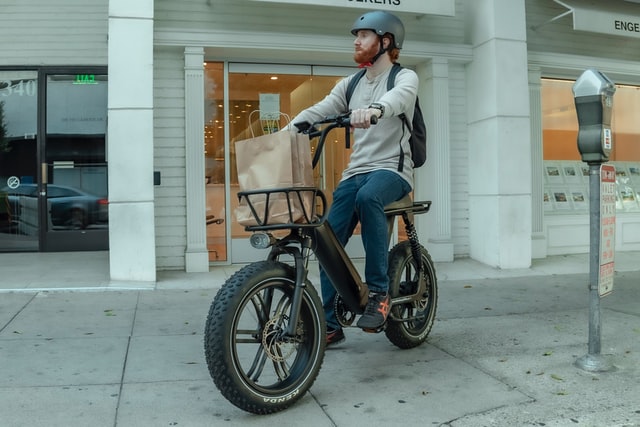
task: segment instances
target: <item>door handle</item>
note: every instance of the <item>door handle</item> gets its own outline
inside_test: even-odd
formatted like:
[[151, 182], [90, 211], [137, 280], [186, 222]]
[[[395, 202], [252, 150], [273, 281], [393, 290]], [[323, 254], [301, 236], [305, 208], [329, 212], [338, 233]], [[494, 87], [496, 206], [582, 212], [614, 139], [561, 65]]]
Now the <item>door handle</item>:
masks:
[[42, 191], [38, 192], [41, 197], [46, 197], [46, 186], [48, 182], [48, 171], [47, 164], [48, 163], [45, 162], [41, 163], [41, 185]]
[[41, 163], [41, 180], [42, 184], [48, 184], [48, 171], [47, 164], [48, 163], [45, 162]]

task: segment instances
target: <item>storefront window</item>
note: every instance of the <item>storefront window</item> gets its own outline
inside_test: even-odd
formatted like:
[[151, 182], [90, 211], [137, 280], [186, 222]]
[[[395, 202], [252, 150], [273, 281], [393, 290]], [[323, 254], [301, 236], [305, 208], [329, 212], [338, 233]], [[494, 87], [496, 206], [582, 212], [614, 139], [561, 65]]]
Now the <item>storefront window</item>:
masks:
[[[578, 124], [572, 90], [574, 81], [562, 80], [542, 79], [542, 102], [543, 156], [545, 160], [581, 160], [577, 147]], [[640, 161], [640, 122], [637, 118], [640, 114], [640, 87], [618, 85], [613, 100], [612, 130], [614, 137], [614, 144], [609, 160], [616, 162], [635, 162]]]
[[35, 196], [38, 176], [37, 141], [37, 73], [33, 71], [19, 71], [0, 71], [0, 251], [38, 250], [39, 217], [38, 202]]
[[[573, 213], [588, 211], [588, 165], [582, 161], [577, 145], [578, 124], [572, 89], [574, 81], [550, 79], [542, 79], [542, 117], [544, 174], [545, 180], [544, 203], [546, 211]], [[612, 127], [613, 145], [608, 161], [616, 167], [618, 198], [617, 209], [623, 211], [640, 211], [640, 205], [638, 201], [640, 197], [640, 121], [636, 120], [640, 113], [640, 87], [636, 86], [617, 85], [613, 101]]]

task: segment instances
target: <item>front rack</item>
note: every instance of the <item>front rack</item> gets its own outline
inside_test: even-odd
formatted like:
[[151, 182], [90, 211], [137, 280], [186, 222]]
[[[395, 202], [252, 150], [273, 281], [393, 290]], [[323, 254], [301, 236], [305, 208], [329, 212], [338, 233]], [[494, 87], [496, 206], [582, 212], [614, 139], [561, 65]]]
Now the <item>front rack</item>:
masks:
[[[328, 211], [326, 198], [323, 192], [315, 187], [288, 187], [282, 188], [250, 190], [238, 192], [238, 198], [241, 204], [245, 201], [256, 223], [244, 226], [246, 231], [260, 231], [299, 228], [308, 228], [317, 227], [325, 221]], [[276, 201], [285, 202], [287, 213], [277, 223], [271, 217], [273, 206]]]

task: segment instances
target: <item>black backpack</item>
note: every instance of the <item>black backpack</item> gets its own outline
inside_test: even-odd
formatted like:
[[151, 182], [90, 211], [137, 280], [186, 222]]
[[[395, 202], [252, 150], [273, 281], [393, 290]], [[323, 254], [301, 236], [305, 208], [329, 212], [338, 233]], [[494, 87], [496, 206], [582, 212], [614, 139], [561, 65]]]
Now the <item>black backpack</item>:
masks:
[[[426, 126], [419, 103], [418, 97], [416, 99], [412, 123], [410, 124], [404, 113], [399, 116], [411, 134], [409, 140], [414, 168], [422, 166], [426, 161], [426, 149], [427, 137]], [[349, 104], [352, 95], [358, 83], [367, 71], [363, 68], [359, 73], [354, 76], [349, 83], [346, 92], [346, 96], [347, 104]], [[394, 87], [396, 74], [403, 68], [400, 64], [394, 63], [389, 75], [387, 82], [387, 90], [390, 90]], [[403, 167], [404, 155], [401, 148], [400, 164], [397, 170], [402, 171]]]

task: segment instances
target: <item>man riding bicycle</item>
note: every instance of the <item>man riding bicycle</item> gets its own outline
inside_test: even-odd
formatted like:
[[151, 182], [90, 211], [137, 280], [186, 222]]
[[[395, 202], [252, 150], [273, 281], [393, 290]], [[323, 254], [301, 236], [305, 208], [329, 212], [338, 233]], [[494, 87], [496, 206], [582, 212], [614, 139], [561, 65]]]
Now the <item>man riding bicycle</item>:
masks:
[[[385, 324], [390, 308], [388, 269], [388, 237], [384, 207], [408, 194], [413, 189], [413, 165], [409, 143], [410, 133], [398, 116], [404, 113], [410, 123], [413, 117], [418, 87], [418, 77], [414, 71], [404, 68], [398, 72], [393, 89], [387, 90], [387, 81], [391, 69], [397, 60], [404, 41], [404, 27], [400, 19], [386, 11], [367, 12], [356, 19], [350, 31], [354, 36], [354, 60], [361, 67], [366, 67], [364, 78], [360, 79], [348, 103], [346, 94], [349, 83], [356, 73], [340, 81], [323, 100], [298, 114], [291, 122], [313, 122], [327, 116], [350, 111], [354, 138], [353, 149], [349, 162], [333, 195], [333, 201], [327, 219], [341, 244], [346, 245], [359, 221], [366, 257], [364, 274], [370, 293], [364, 313], [356, 325], [366, 331], [377, 331]], [[344, 341], [345, 335], [336, 317], [334, 303], [337, 292], [321, 267], [320, 274], [322, 295], [327, 324], [327, 346]], [[371, 126], [371, 116], [379, 118], [377, 125]]]

